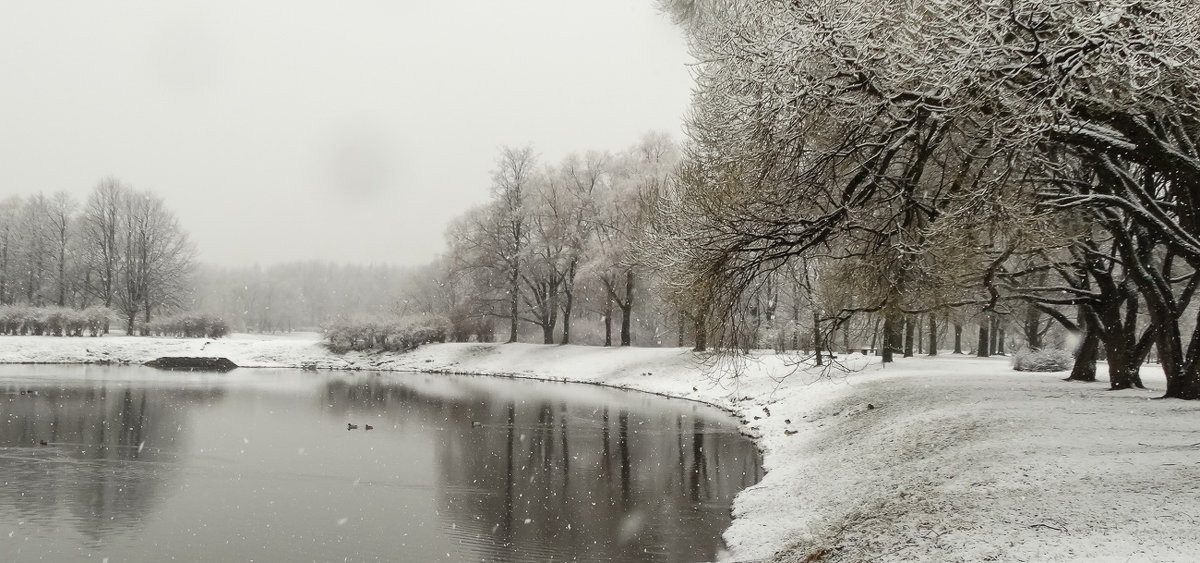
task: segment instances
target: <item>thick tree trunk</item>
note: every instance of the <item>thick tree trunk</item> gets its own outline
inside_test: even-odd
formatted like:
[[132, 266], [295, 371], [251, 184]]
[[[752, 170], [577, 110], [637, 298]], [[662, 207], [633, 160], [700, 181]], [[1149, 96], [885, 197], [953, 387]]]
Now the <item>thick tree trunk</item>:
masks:
[[[1183, 336], [1177, 323], [1163, 325], [1170, 318], [1164, 311], [1151, 307], [1152, 320], [1158, 325], [1157, 342], [1157, 350], [1160, 363], [1166, 376], [1166, 389], [1164, 397], [1191, 400], [1200, 399], [1200, 361], [1191, 354], [1186, 354]], [[1195, 351], [1200, 345], [1200, 327], [1196, 327], [1193, 331], [1188, 347]]]
[[564, 307], [562, 333], [560, 344], [567, 345], [571, 343], [571, 334], [573, 299], [573, 291], [568, 291], [566, 295], [566, 301]]
[[990, 337], [988, 349], [990, 355], [999, 353], [999, 347], [997, 339], [999, 335], [999, 319], [994, 313], [990, 317]]
[[914, 357], [914, 347], [915, 327], [912, 316], [904, 316], [904, 336], [903, 357]]
[[953, 354], [963, 354], [962, 345], [962, 336], [963, 328], [960, 322], [954, 322], [954, 347]]
[[626, 283], [624, 300], [621, 306], [622, 313], [621, 334], [621, 346], [631, 346], [631, 322], [633, 302], [634, 282], [634, 274], [633, 270], [626, 270]]
[[1130, 350], [1122, 346], [1109, 346], [1104, 346], [1108, 351], [1108, 366], [1110, 382], [1110, 389], [1115, 390], [1135, 388], [1144, 388], [1141, 382], [1140, 377], [1131, 362]]
[[985, 318], [979, 322], [979, 328], [978, 341], [976, 355], [979, 357], [990, 357], [990, 345], [989, 320]]
[[612, 345], [612, 329], [613, 301], [611, 296], [606, 293], [605, 298], [605, 304], [603, 313], [604, 321], [604, 346], [608, 347]]
[[565, 283], [564, 291], [566, 299], [563, 310], [563, 319], [562, 336], [560, 344], [565, 345], [570, 344], [574, 294], [574, 286], [577, 260], [572, 260], [569, 266]]
[[511, 271], [509, 288], [510, 294], [510, 306], [509, 310], [510, 324], [510, 329], [508, 342], [512, 343], [517, 341], [518, 325], [519, 294], [520, 290], [519, 283], [520, 279], [518, 266], [514, 266]]
[[997, 344], [995, 350], [996, 354], [1001, 355], [1006, 355], [1006, 349], [1005, 345], [1006, 335], [1006, 331], [1002, 326], [998, 326], [996, 330], [997, 335], [996, 340]]
[[[903, 347], [903, 317], [898, 315], [892, 318], [891, 330], [890, 335], [886, 336], [890, 344], [893, 355], [897, 353], [902, 353]], [[889, 333], [885, 326], [885, 334]]]
[[1024, 329], [1024, 335], [1028, 348], [1032, 351], [1040, 350], [1043, 346], [1041, 335], [1041, 318], [1042, 314], [1040, 310], [1032, 306], [1027, 306], [1023, 329]]
[[937, 331], [937, 327], [936, 316], [932, 313], [931, 313], [928, 320], [929, 324], [928, 343], [928, 355], [935, 356], [938, 354]]
[[1075, 362], [1071, 372], [1067, 380], [1090, 382], [1096, 381], [1096, 363], [1098, 352], [1099, 342], [1099, 338], [1094, 331], [1089, 330], [1085, 333], [1084, 338], [1077, 351], [1075, 357]]
[[894, 361], [894, 347], [896, 338], [899, 334], [899, 330], [897, 330], [895, 319], [893, 315], [886, 315], [883, 322], [882, 353], [882, 363], [890, 363]]

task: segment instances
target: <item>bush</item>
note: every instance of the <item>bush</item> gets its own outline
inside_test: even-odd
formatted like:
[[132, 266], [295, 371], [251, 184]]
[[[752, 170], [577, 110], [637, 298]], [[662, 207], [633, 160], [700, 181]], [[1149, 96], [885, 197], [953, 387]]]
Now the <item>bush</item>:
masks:
[[446, 336], [449, 331], [449, 322], [436, 315], [393, 319], [379, 319], [365, 318], [337, 321], [327, 326], [323, 332], [328, 348], [337, 353], [343, 353], [350, 350], [361, 351], [377, 350], [381, 351], [406, 352], [426, 343], [446, 341]]
[[11, 335], [83, 336], [85, 332], [94, 337], [100, 335], [112, 316], [111, 310], [103, 307], [93, 307], [83, 310], [52, 306], [46, 307], [37, 307], [22, 305], [0, 306], [0, 334]]
[[228, 323], [216, 315], [202, 314], [183, 314], [170, 317], [160, 318], [146, 324], [143, 328], [143, 333], [158, 336], [189, 338], [220, 338], [228, 335], [229, 331]]
[[86, 329], [90, 336], [94, 337], [105, 332], [105, 330], [115, 317], [112, 311], [108, 308], [101, 306], [94, 306], [86, 309], [81, 312], [83, 322]]
[[1043, 349], [1034, 351], [1022, 350], [1014, 354], [1012, 362], [1014, 370], [1028, 372], [1053, 372], [1071, 370], [1075, 359], [1071, 352], [1059, 349]]

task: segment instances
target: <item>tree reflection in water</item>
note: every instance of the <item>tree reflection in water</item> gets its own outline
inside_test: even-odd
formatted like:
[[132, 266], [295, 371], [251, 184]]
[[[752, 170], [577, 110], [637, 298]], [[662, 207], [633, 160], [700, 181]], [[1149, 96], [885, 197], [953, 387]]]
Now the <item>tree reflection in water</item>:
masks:
[[110, 534], [136, 531], [151, 513], [177, 471], [174, 462], [184, 446], [187, 405], [209, 403], [224, 394], [220, 388], [156, 388], [127, 383], [97, 381], [64, 387], [11, 383], [0, 386], [0, 403], [3, 409], [0, 432], [0, 509], [14, 511], [22, 522], [67, 522], [87, 539], [97, 543]]
[[439, 515], [461, 551], [455, 560], [491, 560], [710, 560], [715, 557], [721, 532], [728, 526], [733, 495], [761, 478], [757, 449], [731, 425], [719, 423], [718, 412], [688, 402], [672, 401], [673, 409], [662, 410], [663, 400], [630, 393], [593, 394], [565, 401], [553, 392], [578, 386], [539, 384], [549, 392], [497, 398], [483, 379], [457, 378], [458, 384], [427, 391], [426, 386], [408, 385], [399, 380], [368, 377], [356, 381], [330, 380], [323, 403], [353, 416], [385, 414], [399, 429], [436, 433]]

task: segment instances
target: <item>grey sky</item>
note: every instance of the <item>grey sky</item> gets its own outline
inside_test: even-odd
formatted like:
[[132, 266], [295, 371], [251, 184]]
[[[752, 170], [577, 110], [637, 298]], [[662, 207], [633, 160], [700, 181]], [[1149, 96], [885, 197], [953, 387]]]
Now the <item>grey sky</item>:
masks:
[[677, 135], [691, 89], [684, 40], [666, 17], [656, 13], [651, 0], [269, 1], [72, 2], [50, 0], [0, 3], [0, 196], [68, 190], [82, 199], [101, 177], [110, 174], [161, 194], [195, 238], [205, 262], [235, 264], [316, 258], [364, 262], [419, 263], [443, 249], [442, 234], [449, 219], [487, 197], [491, 168], [500, 145], [533, 143], [545, 160], [592, 148], [621, 149], [652, 128]]

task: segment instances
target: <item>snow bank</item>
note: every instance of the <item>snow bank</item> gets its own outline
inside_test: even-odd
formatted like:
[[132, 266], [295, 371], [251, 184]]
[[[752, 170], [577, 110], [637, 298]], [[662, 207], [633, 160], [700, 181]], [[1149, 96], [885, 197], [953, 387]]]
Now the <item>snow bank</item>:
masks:
[[414, 371], [496, 375], [596, 383], [703, 401], [732, 411], [764, 450], [765, 479], [736, 497], [733, 526], [726, 532], [727, 560], [830, 561], [893, 560], [1000, 561], [1189, 561], [1200, 546], [1195, 531], [1200, 510], [1200, 403], [1149, 400], [1162, 393], [1162, 372], [1147, 368], [1143, 376], [1151, 390], [1108, 392], [1103, 385], [1063, 382], [1063, 375], [1012, 372], [1006, 360], [950, 356], [901, 360], [885, 369], [860, 355], [842, 359], [850, 371], [797, 370], [790, 358], [761, 353], [736, 363], [712, 361], [683, 349], [565, 347], [522, 344], [447, 344], [427, 346], [407, 354], [330, 354], [313, 337], [273, 339], [238, 337], [216, 341], [126, 337], [84, 338], [0, 337], [0, 362], [140, 362], [164, 355], [223, 355], [241, 366]]

